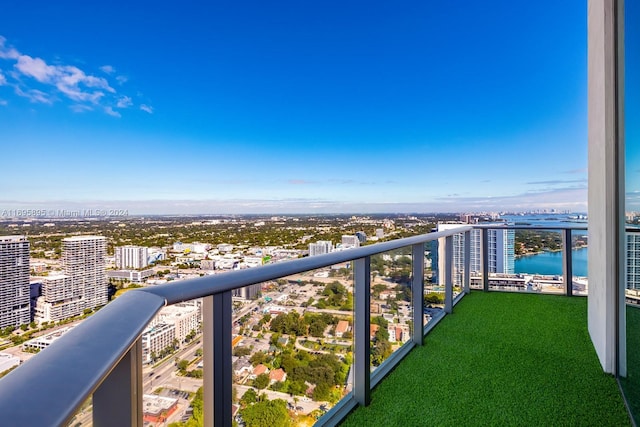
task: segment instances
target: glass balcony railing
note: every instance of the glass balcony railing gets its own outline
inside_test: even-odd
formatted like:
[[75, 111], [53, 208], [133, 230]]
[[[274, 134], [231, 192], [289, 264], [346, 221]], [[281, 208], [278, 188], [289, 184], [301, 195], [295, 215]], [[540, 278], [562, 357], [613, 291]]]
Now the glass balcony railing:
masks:
[[[455, 229], [254, 268], [143, 288], [122, 295], [25, 364], [0, 380], [0, 412], [17, 425], [142, 425], [146, 422], [170, 422], [194, 416], [207, 425], [247, 424], [263, 410], [285, 415], [296, 423], [336, 424], [358, 405], [369, 405], [372, 390], [415, 346], [421, 346], [425, 335], [467, 294], [475, 279], [471, 267], [473, 226], [461, 226]], [[164, 306], [183, 304], [189, 300], [202, 314], [202, 329], [191, 332], [189, 342], [182, 341], [179, 352], [163, 358], [162, 350], [151, 350], [142, 334]], [[562, 283], [572, 276], [571, 229], [562, 228]], [[484, 256], [478, 285], [485, 290], [514, 290], [493, 281]], [[260, 294], [253, 302], [234, 301], [234, 293], [245, 286]], [[563, 287], [563, 294], [574, 295], [575, 284]], [[489, 228], [474, 227], [485, 240]]]
[[[587, 260], [587, 244], [586, 227], [577, 226], [571, 227], [557, 227], [519, 226], [479, 226], [473, 231], [481, 233], [477, 245], [481, 247], [480, 252], [488, 255], [480, 257], [481, 261], [480, 266], [472, 266], [471, 281], [470, 285], [472, 289], [571, 295], [588, 295]], [[513, 242], [515, 246], [509, 254], [507, 249], [509, 242]], [[507, 233], [513, 233], [513, 237], [509, 237]]]

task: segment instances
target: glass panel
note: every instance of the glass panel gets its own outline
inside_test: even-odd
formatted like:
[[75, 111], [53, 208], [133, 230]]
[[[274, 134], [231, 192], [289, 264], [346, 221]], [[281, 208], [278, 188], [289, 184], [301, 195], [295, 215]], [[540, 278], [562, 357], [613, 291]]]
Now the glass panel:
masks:
[[[266, 410], [287, 413], [293, 425], [309, 425], [351, 391], [350, 370], [352, 361], [353, 333], [353, 262], [346, 263], [302, 273], [262, 284], [259, 297], [255, 300], [242, 302], [241, 312], [234, 314], [233, 365], [234, 385], [238, 411], [235, 417], [236, 422], [248, 424]], [[242, 301], [234, 299], [234, 304]]]
[[92, 406], [92, 397], [91, 397], [84, 402], [79, 411], [72, 417], [70, 421], [67, 425], [69, 426], [78, 427], [92, 426], [93, 417]]
[[572, 289], [573, 295], [586, 296], [588, 293], [588, 232], [585, 230], [572, 230], [572, 266], [573, 278]]
[[202, 347], [201, 327], [202, 323], [202, 298], [166, 307], [161, 310], [142, 335], [143, 371], [143, 419], [148, 422], [169, 423], [187, 420], [194, 415], [194, 409], [193, 400], [201, 400], [201, 392], [197, 393], [203, 384]]
[[[640, 24], [640, 3], [636, 1], [624, 2], [624, 44], [624, 91], [624, 128], [625, 150], [625, 208], [628, 230], [637, 228], [640, 224]], [[626, 279], [623, 283], [626, 303], [626, 319], [620, 319], [627, 324], [622, 326], [626, 332], [626, 353], [622, 355], [620, 363], [621, 369], [620, 382], [636, 422], [640, 421], [640, 305], [638, 305], [638, 294], [640, 290], [640, 232], [628, 232], [626, 242]]]
[[517, 258], [514, 263], [514, 275], [497, 275], [490, 276], [490, 288], [503, 290], [559, 294], [564, 294], [563, 271], [562, 233], [554, 230], [532, 230], [522, 229], [515, 231], [515, 254]]
[[426, 244], [427, 257], [428, 261], [425, 265], [424, 282], [424, 302], [423, 325], [426, 327], [428, 323], [444, 315], [444, 302], [445, 298], [444, 285], [444, 275], [441, 279], [440, 269], [438, 267], [440, 258], [445, 254], [439, 255], [439, 241], [435, 240]]
[[404, 248], [375, 255], [371, 257], [371, 317], [370, 321], [371, 353], [371, 370], [374, 370], [411, 338], [410, 329], [412, 322], [412, 297], [411, 293], [412, 261], [411, 247]]

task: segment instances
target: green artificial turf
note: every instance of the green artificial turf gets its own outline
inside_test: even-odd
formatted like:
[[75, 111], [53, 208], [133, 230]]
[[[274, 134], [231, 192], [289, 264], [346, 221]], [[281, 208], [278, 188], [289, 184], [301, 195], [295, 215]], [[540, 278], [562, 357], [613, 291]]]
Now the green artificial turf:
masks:
[[454, 313], [444, 318], [426, 338], [424, 346], [414, 349], [372, 392], [371, 406], [358, 408], [345, 419], [341, 426], [436, 426], [503, 425], [528, 426], [624, 426], [630, 423], [615, 377], [603, 373], [587, 331], [587, 298], [526, 294], [472, 292], [454, 308]]
[[626, 326], [627, 340], [626, 344], [627, 352], [627, 378], [621, 378], [621, 384], [625, 392], [627, 401], [636, 420], [636, 422], [640, 422], [640, 307], [628, 305], [626, 308]]

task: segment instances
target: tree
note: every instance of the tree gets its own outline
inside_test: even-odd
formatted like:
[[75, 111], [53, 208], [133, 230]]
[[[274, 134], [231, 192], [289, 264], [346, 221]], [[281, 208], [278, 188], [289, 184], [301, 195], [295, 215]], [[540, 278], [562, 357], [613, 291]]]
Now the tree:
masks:
[[285, 401], [281, 399], [274, 400], [266, 400], [247, 407], [241, 410], [242, 417], [246, 423], [246, 427], [287, 427], [291, 426], [291, 422]]
[[321, 383], [315, 386], [313, 393], [313, 399], [316, 401], [326, 401], [330, 399], [331, 394], [331, 390], [329, 386], [325, 383]]
[[255, 366], [267, 362], [268, 358], [267, 354], [261, 351], [255, 353], [251, 356], [249, 360], [252, 365]]
[[195, 378], [200, 379], [203, 377], [203, 370], [201, 369], [195, 369], [188, 372], [187, 371], [187, 376], [191, 378]]
[[183, 375], [185, 374], [189, 364], [189, 361], [183, 359], [178, 362], [177, 366], [181, 374]]
[[243, 346], [237, 346], [233, 351], [233, 355], [238, 357], [245, 356], [251, 354], [251, 350], [249, 347]]
[[240, 400], [241, 403], [245, 405], [251, 404], [257, 402], [257, 397], [258, 397], [256, 392], [253, 388], [249, 388], [244, 394]]
[[260, 390], [265, 388], [269, 385], [270, 379], [269, 380], [269, 375], [265, 373], [264, 373], [257, 376], [254, 383], [256, 388], [260, 389]]

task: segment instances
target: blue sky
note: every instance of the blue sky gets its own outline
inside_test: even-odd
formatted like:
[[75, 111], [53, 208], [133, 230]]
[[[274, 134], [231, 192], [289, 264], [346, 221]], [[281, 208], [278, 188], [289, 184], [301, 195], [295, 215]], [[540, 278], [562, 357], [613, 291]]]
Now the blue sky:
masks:
[[488, 211], [539, 208], [586, 210], [587, 125], [586, 88], [586, 1], [538, 2], [437, 2], [230, 2], [62, 2], [6, 2], [0, 15], [0, 142], [4, 159], [0, 181], [0, 208], [123, 208], [133, 213], [378, 212]]
[[640, 2], [626, 2], [625, 7], [625, 136], [625, 155], [626, 163], [625, 167], [626, 185], [626, 211], [640, 212], [640, 89], [640, 28], [638, 24], [640, 20]]

